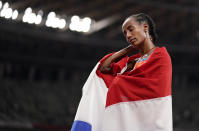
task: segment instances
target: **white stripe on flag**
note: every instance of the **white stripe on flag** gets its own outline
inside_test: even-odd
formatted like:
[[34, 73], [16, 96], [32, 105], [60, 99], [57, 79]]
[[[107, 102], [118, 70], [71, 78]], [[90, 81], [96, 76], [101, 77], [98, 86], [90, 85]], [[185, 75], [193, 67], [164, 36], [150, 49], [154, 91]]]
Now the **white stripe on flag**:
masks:
[[[104, 115], [106, 99], [107, 92], [108, 90], [103, 80], [97, 76], [96, 71], [99, 64], [100, 63], [98, 63], [93, 70], [89, 76], [86, 82], [83, 87], [83, 94], [79, 105], [75, 119], [75, 121], [81, 121], [89, 123], [92, 127], [92, 131], [102, 131], [102, 124]], [[75, 131], [77, 130], [72, 130]], [[77, 131], [79, 131], [78, 129]]]
[[110, 106], [106, 108], [103, 126], [103, 131], [172, 131], [173, 127], [172, 126], [172, 101], [171, 96], [167, 96], [167, 97], [156, 98], [147, 100], [134, 101], [128, 102], [123, 102], [116, 104]]

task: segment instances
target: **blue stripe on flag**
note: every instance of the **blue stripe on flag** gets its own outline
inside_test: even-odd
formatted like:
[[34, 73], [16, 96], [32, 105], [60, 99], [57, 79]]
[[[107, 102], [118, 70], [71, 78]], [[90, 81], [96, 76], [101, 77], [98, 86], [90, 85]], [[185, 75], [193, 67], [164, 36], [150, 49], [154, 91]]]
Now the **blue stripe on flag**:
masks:
[[91, 131], [91, 126], [92, 128], [91, 124], [88, 123], [83, 121], [80, 121], [76, 120], [78, 121], [74, 121], [74, 123], [73, 123], [71, 131]]

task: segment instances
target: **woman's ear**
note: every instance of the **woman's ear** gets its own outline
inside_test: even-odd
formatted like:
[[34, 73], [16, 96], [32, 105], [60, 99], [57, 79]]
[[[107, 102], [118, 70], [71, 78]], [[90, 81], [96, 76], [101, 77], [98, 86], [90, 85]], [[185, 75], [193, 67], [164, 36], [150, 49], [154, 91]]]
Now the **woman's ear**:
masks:
[[149, 28], [147, 23], [145, 23], [147, 22], [143, 23], [144, 31], [146, 34], [148, 32]]

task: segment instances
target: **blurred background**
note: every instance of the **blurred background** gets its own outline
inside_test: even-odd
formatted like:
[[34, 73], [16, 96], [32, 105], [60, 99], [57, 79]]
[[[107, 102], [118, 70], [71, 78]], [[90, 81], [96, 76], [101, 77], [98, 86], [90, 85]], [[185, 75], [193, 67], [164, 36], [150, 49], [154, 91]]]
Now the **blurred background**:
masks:
[[174, 131], [198, 131], [199, 127], [199, 63], [198, 59], [199, 55], [199, 0], [100, 0], [0, 0], [0, 131], [19, 131], [41, 131], [45, 130], [64, 131], [69, 131], [74, 119], [75, 115], [81, 95], [81, 91], [82, 87], [94, 65], [105, 55], [111, 52], [116, 51], [127, 46], [127, 44], [121, 30], [121, 26], [126, 17], [132, 14], [143, 12], [149, 14], [154, 20], [156, 24], [159, 37], [159, 41], [156, 45], [166, 47], [171, 56], [173, 65], [173, 117]]

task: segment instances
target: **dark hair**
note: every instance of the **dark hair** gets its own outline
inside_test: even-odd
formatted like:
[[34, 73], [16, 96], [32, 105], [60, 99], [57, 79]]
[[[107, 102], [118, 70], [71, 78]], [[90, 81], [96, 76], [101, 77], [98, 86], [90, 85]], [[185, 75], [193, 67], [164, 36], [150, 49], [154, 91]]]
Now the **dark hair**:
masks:
[[133, 19], [134, 17], [136, 21], [140, 24], [144, 22], [146, 22], [149, 26], [149, 34], [152, 38], [153, 43], [154, 42], [157, 42], [158, 36], [156, 32], [156, 27], [154, 22], [152, 18], [148, 15], [144, 13], [138, 13], [140, 14], [135, 14], [130, 16], [130, 19], [132, 17]]

